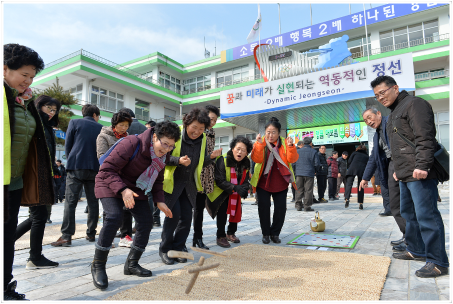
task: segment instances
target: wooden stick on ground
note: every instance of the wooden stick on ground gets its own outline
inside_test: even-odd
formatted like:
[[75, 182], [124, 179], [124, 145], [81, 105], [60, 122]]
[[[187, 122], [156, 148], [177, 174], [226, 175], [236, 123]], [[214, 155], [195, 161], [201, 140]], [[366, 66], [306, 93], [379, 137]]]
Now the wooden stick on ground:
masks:
[[217, 256], [223, 257], [227, 257], [227, 255], [225, 254], [216, 252], [209, 250], [193, 247], [190, 248], [194, 251], [195, 251], [203, 253], [205, 253]]
[[197, 273], [203, 271], [205, 271], [211, 269], [216, 268], [221, 264], [219, 263], [215, 263], [215, 264], [203, 266], [189, 269], [188, 272], [189, 273]]
[[[195, 272], [197, 273], [194, 273], [185, 291], [186, 294], [189, 294], [194, 285], [199, 274], [199, 272]], [[203, 264], [205, 259], [202, 255], [197, 265], [201, 267]]]
[[194, 256], [191, 254], [186, 252], [171, 250], [167, 252], [168, 257], [173, 258], [184, 258], [192, 260], [194, 260]]

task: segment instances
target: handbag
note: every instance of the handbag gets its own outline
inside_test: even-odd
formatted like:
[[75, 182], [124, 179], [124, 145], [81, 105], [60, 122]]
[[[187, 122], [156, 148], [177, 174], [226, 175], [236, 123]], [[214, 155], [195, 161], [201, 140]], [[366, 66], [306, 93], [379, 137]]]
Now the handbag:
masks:
[[[434, 163], [432, 168], [436, 173], [438, 181], [442, 183], [449, 180], [449, 154], [445, 147], [436, 140], [437, 150], [434, 155]], [[398, 131], [396, 126], [393, 131], [400, 136], [400, 138], [404, 140], [408, 145], [415, 149], [415, 144], [408, 139], [400, 133]]]
[[325, 230], [325, 222], [321, 220], [319, 216], [319, 212], [317, 211], [315, 215], [315, 218], [310, 221], [310, 227], [312, 231], [317, 232], [321, 232]]

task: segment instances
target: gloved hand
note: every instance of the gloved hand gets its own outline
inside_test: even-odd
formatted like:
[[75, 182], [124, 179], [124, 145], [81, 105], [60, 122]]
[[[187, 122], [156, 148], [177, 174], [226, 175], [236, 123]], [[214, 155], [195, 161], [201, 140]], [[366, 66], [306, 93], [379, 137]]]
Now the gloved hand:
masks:
[[248, 191], [239, 185], [235, 185], [234, 187], [234, 191], [238, 193], [240, 196], [241, 197], [245, 199], [248, 195]]

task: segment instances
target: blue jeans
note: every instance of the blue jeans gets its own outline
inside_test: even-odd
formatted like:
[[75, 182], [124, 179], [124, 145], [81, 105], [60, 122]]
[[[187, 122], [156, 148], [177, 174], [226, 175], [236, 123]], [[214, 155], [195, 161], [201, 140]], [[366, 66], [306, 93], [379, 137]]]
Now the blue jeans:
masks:
[[444, 224], [437, 206], [438, 191], [437, 188], [437, 180], [432, 179], [428, 180], [422, 180], [411, 182], [404, 182], [400, 181], [400, 193], [401, 215], [406, 221], [406, 233], [407, 251], [415, 255], [426, 257], [426, 262], [431, 262], [442, 267], [449, 267], [449, 263], [445, 247], [445, 239]]

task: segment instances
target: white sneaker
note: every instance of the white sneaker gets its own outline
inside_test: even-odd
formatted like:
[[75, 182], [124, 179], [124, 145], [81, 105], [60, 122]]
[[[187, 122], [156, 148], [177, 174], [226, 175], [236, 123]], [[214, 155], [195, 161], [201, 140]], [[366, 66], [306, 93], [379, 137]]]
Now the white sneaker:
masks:
[[132, 238], [130, 236], [126, 235], [125, 237], [120, 239], [118, 246], [121, 247], [128, 247], [130, 248], [133, 242]]

